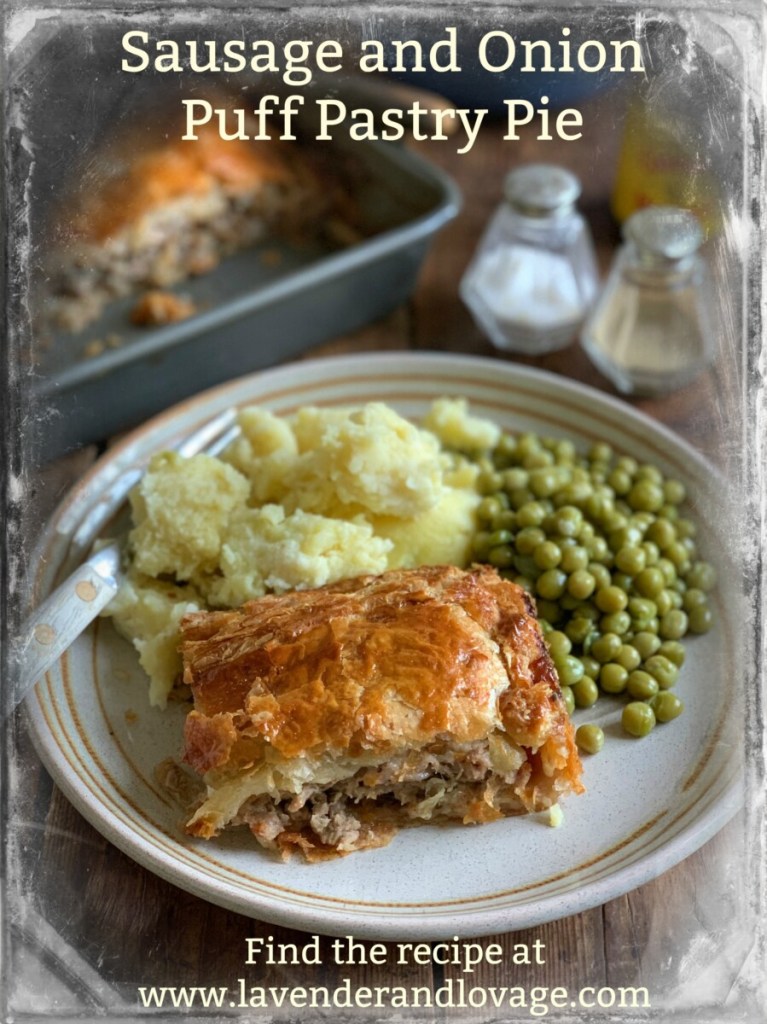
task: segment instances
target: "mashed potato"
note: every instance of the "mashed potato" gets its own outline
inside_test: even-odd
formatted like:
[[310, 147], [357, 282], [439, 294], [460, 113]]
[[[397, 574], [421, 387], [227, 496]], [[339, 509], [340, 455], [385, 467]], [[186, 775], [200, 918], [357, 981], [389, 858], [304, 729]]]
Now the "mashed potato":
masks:
[[213, 457], [202, 454], [185, 459], [176, 453], [164, 452], [153, 457], [141, 483], [130, 496], [134, 526], [130, 538], [135, 569], [150, 576], [173, 575], [179, 580], [188, 580], [197, 573], [216, 568], [231, 514], [235, 508], [244, 506], [249, 493], [249, 482], [230, 466]]
[[220, 562], [221, 575], [206, 579], [198, 578], [197, 583], [208, 604], [215, 607], [236, 607], [265, 593], [316, 587], [344, 578], [369, 573], [382, 573], [389, 565], [388, 556], [393, 546], [391, 541], [375, 535], [370, 523], [347, 521], [314, 515], [300, 510], [287, 514], [282, 506], [270, 504], [259, 509], [245, 508], [233, 520], [222, 550]]
[[314, 587], [352, 576], [426, 564], [467, 564], [477, 503], [476, 468], [458, 453], [491, 447], [499, 438], [496, 426], [471, 416], [464, 401], [443, 399], [435, 403], [426, 420], [430, 430], [418, 428], [381, 402], [350, 409], [306, 407], [283, 419], [255, 406], [239, 412], [240, 435], [218, 459], [203, 454], [186, 459], [168, 451], [155, 456], [131, 497], [134, 526], [129, 537], [131, 561], [127, 579], [105, 613], [112, 616], [119, 631], [134, 643], [150, 680], [150, 702], [163, 707], [178, 675], [177, 630], [184, 613], [204, 607], [233, 607], [271, 592]]

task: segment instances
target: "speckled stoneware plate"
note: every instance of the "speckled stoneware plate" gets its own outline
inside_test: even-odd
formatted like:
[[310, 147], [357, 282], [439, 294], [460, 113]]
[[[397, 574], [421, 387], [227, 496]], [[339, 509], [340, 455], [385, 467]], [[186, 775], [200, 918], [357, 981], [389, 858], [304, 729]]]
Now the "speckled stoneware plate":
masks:
[[38, 750], [62, 790], [99, 831], [147, 869], [204, 898], [256, 918], [312, 931], [385, 938], [469, 936], [528, 927], [598, 905], [643, 884], [689, 855], [722, 827], [740, 803], [741, 728], [731, 681], [738, 679], [740, 603], [726, 584], [739, 578], [726, 555], [731, 529], [721, 502], [725, 489], [705, 461], [672, 433], [619, 402], [567, 380], [498, 361], [455, 356], [394, 353], [298, 363], [241, 379], [181, 404], [130, 435], [95, 466], [58, 511], [46, 533], [39, 585], [44, 592], [67, 559], [72, 530], [101, 498], [122, 469], [167, 446], [227, 407], [256, 403], [281, 414], [307, 404], [335, 405], [382, 399], [416, 419], [438, 395], [463, 395], [470, 399], [473, 411], [506, 427], [568, 437], [583, 446], [607, 438], [617, 450], [657, 464], [687, 483], [705, 554], [719, 564], [718, 625], [709, 635], [693, 639], [677, 689], [687, 705], [684, 715], [639, 741], [620, 735], [619, 704], [603, 698], [596, 709], [576, 713], [577, 720], [598, 720], [607, 733], [604, 750], [585, 762], [586, 795], [565, 801], [562, 827], [549, 827], [545, 814], [516, 818], [480, 827], [425, 827], [401, 832], [388, 847], [317, 865], [277, 862], [240, 831], [206, 843], [186, 837], [180, 829], [181, 812], [152, 779], [155, 764], [179, 753], [184, 710], [176, 705], [163, 713], [148, 707], [146, 682], [131, 646], [103, 619], [80, 638], [26, 702]]

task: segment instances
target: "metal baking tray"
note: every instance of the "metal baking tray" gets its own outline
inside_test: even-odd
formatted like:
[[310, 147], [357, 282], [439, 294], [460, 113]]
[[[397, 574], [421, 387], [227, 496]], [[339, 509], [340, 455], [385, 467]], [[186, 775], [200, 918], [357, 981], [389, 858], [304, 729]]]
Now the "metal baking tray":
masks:
[[[48, 460], [71, 448], [105, 438], [204, 388], [293, 357], [307, 348], [376, 319], [407, 299], [413, 289], [421, 263], [436, 232], [459, 211], [460, 195], [456, 186], [443, 172], [400, 145], [375, 142], [353, 142], [349, 151], [362, 170], [356, 197], [366, 231], [372, 236], [339, 252], [272, 239], [227, 258], [214, 271], [166, 290], [190, 297], [200, 313], [174, 324], [150, 329], [130, 325], [128, 313], [136, 297], [112, 302], [99, 319], [77, 334], [59, 333], [40, 351], [33, 397], [46, 412], [41, 455]], [[117, 335], [119, 346], [100, 350], [101, 340]]]

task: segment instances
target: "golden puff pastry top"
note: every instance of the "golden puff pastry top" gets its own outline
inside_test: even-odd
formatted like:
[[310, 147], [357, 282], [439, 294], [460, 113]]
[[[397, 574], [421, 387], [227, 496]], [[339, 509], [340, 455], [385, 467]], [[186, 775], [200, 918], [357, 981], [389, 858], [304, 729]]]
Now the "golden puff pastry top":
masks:
[[469, 570], [440, 566], [391, 571], [379, 576], [361, 577], [314, 590], [265, 597], [233, 612], [192, 613], [181, 623], [184, 679], [192, 688], [196, 708], [187, 718], [185, 760], [201, 774], [213, 769], [240, 770], [270, 755], [285, 758], [344, 754], [354, 758], [370, 752], [385, 756], [445, 736], [455, 743], [472, 742], [500, 729], [512, 729], [517, 740], [535, 749], [568, 725], [567, 715], [555, 673], [529, 599], [521, 588], [503, 579], [489, 566]]

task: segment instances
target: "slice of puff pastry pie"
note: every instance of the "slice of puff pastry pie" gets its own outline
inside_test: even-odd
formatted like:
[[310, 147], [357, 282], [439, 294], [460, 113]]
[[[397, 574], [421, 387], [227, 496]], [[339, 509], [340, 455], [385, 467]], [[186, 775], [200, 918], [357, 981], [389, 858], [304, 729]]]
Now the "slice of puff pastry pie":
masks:
[[310, 862], [387, 843], [399, 827], [427, 822], [483, 823], [511, 815], [550, 808], [565, 794], [582, 792], [581, 766], [563, 697], [528, 594], [490, 568], [426, 567], [355, 578], [321, 588], [266, 597], [233, 611], [191, 613], [181, 622], [184, 678], [195, 700], [185, 728], [185, 761], [204, 777], [208, 794], [187, 824], [188, 833], [208, 839], [227, 827], [245, 824], [263, 846], [286, 855], [298, 848]]

